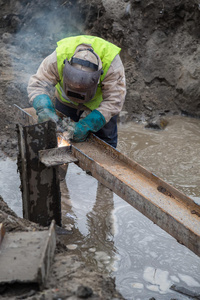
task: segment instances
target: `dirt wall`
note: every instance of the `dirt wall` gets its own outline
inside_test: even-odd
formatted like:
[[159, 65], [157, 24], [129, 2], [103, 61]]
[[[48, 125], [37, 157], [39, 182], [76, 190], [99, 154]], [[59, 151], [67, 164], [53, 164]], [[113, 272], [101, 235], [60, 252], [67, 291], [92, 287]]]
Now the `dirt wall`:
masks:
[[200, 89], [199, 80], [200, 64], [199, 60], [200, 52], [200, 9], [199, 2], [194, 0], [190, 1], [181, 0], [177, 1], [163, 1], [159, 0], [151, 1], [146, 0], [118, 1], [107, 1], [102, 0], [105, 11], [97, 25], [92, 27], [91, 33], [98, 34], [116, 43], [122, 47], [122, 57], [126, 68], [127, 88], [127, 95], [125, 107], [132, 115], [144, 113], [147, 116], [151, 116], [159, 111], [165, 112], [170, 111], [185, 112], [192, 115], [200, 116]]

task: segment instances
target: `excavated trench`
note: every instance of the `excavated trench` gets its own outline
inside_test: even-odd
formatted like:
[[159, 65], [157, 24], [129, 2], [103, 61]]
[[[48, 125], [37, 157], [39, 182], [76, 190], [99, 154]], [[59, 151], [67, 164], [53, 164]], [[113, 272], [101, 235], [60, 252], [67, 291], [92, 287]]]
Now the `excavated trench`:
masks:
[[[199, 85], [200, 51], [199, 41], [200, 37], [200, 17], [199, 2], [195, 0], [164, 1], [160, 0], [151, 1], [127, 0], [114, 1], [98, 0], [54, 1], [2, 0], [0, 4], [0, 44], [1, 50], [0, 73], [0, 137], [0, 194], [17, 215], [21, 217], [21, 200], [19, 175], [16, 170], [17, 142], [15, 127], [15, 120], [12, 107], [14, 103], [22, 107], [29, 107], [26, 88], [30, 76], [35, 73], [43, 58], [54, 51], [57, 41], [67, 36], [79, 34], [90, 34], [100, 36], [122, 48], [121, 57], [125, 67], [127, 86], [127, 97], [120, 119], [125, 122], [119, 126], [119, 149], [124, 153], [184, 193], [200, 204], [199, 175], [199, 119], [184, 118], [180, 115], [199, 117], [200, 97]], [[59, 242], [51, 276], [46, 290], [28, 298], [33, 299], [64, 299], [68, 297], [75, 297], [75, 292], [80, 283], [89, 285], [101, 299], [120, 299], [149, 300], [190, 299], [184, 294], [180, 294], [168, 289], [173, 284], [199, 293], [200, 285], [199, 271], [200, 267], [200, 259], [115, 195], [98, 184], [95, 179], [71, 164], [69, 168], [66, 183], [62, 182], [62, 202], [63, 222], [69, 230], [73, 229], [73, 234]], [[5, 221], [8, 231], [29, 230], [38, 226], [23, 221], [12, 213], [1, 200], [0, 205], [0, 222]], [[144, 128], [144, 122], [151, 123], [156, 117], [159, 121], [161, 116], [170, 121], [164, 131], [153, 131]], [[13, 291], [5, 295], [5, 299], [15, 299], [16, 295]], [[100, 272], [90, 274], [93, 267]], [[116, 293], [115, 284], [122, 295]], [[110, 276], [116, 279], [110, 280]]]

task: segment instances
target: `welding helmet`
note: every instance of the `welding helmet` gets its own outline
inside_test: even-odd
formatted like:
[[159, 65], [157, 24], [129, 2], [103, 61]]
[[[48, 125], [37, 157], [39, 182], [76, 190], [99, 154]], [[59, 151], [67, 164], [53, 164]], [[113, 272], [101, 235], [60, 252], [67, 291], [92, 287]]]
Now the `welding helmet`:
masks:
[[63, 71], [63, 85], [66, 96], [73, 102], [81, 103], [85, 103], [89, 101], [93, 98], [96, 93], [97, 87], [101, 74], [103, 74], [102, 63], [98, 55], [94, 52], [92, 48], [83, 48], [75, 52], [71, 59], [68, 62], [67, 58], [64, 62], [65, 63]]

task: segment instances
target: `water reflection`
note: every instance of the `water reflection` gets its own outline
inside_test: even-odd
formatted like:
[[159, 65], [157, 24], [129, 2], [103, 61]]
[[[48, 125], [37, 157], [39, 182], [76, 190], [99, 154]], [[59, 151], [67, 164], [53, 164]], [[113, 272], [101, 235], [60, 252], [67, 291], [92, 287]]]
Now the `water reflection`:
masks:
[[[126, 203], [122, 203], [120, 199], [116, 196], [115, 203], [116, 207], [115, 212], [117, 230], [115, 237], [115, 245], [120, 255], [115, 274], [117, 287], [118, 287], [126, 299], [148, 299], [154, 296], [156, 300], [168, 300], [172, 298], [177, 299], [189, 299], [182, 295], [178, 295], [168, 288], [173, 284], [186, 287], [192, 291], [195, 287], [199, 292], [200, 282], [200, 277], [199, 273], [200, 267], [200, 259], [185, 247], [175, 242], [177, 241], [137, 211], [129, 207]], [[190, 281], [183, 281], [180, 275], [184, 274], [196, 281], [195, 285]]]
[[[66, 181], [61, 183], [62, 204], [63, 222], [63, 226], [69, 229], [69, 224], [73, 226], [73, 235], [69, 237], [64, 237], [68, 249], [73, 250], [73, 253], [79, 254], [87, 265], [91, 265], [96, 266], [99, 270], [110, 273], [113, 269], [113, 263], [115, 260], [115, 254], [116, 250], [114, 244], [114, 225], [113, 214], [114, 204], [112, 191], [81, 170], [75, 165], [70, 165], [68, 171]], [[74, 193], [74, 183], [76, 186], [76, 190]]]
[[6, 159], [0, 161], [0, 194], [4, 200], [9, 206], [19, 217], [22, 217], [22, 206], [21, 193], [19, 188], [20, 186], [20, 180], [19, 175], [17, 172], [17, 165], [16, 161], [8, 158], [4, 158]]
[[199, 174], [200, 166], [200, 120], [198, 119], [185, 118], [180, 116], [168, 117], [167, 119], [169, 123], [164, 131], [155, 131], [150, 129], [146, 129], [141, 124], [129, 123], [123, 125], [119, 125], [119, 150], [121, 151], [172, 185], [187, 195], [193, 198], [196, 202], [200, 204], [200, 178]]
[[113, 197], [113, 192], [109, 189], [98, 182], [97, 190], [96, 195], [96, 200], [91, 212], [87, 213], [87, 223], [89, 231], [88, 238], [88, 242], [95, 251], [95, 255], [94, 259], [95, 259], [99, 268], [105, 270], [109, 271], [112, 267], [112, 262], [115, 255], [115, 250], [113, 238], [114, 236], [114, 227], [112, 214], [114, 206]]

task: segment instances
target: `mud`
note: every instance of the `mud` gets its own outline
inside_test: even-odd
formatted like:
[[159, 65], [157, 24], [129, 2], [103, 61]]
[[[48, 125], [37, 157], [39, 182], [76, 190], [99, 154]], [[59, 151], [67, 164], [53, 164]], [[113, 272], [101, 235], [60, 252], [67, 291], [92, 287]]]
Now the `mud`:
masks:
[[[5, 286], [0, 286], [0, 299], [33, 299], [31, 300], [40, 299], [73, 299], [73, 300], [82, 298], [87, 299], [124, 299], [116, 290], [114, 280], [107, 275], [92, 269], [92, 267], [86, 269], [84, 262], [80, 260], [80, 257], [70, 254], [69, 253], [66, 246], [62, 241], [62, 236], [57, 234], [57, 239], [56, 252], [48, 281], [45, 289], [40, 292], [36, 286], [29, 286], [13, 284]], [[6, 204], [0, 196], [0, 223], [3, 222], [7, 232], [14, 231], [28, 231], [43, 230], [43, 227], [24, 219], [18, 217]]]
[[[155, 117], [163, 117], [169, 114], [183, 114], [196, 117], [200, 117], [200, 89], [199, 85], [200, 53], [199, 41], [200, 37], [200, 17], [199, 2], [195, 0], [190, 1], [182, 0], [174, 2], [157, 0], [153, 1], [127, 0], [110, 1], [106, 0], [89, 1], [77, 0], [72, 2], [63, 0], [53, 1], [38, 0], [34, 1], [24, 0], [19, 1], [9, 0], [1, 0], [0, 5], [0, 44], [1, 50], [0, 73], [1, 77], [0, 84], [0, 158], [7, 156], [16, 158], [18, 149], [15, 119], [13, 108], [14, 103], [22, 107], [29, 107], [26, 88], [30, 76], [35, 73], [42, 59], [55, 49], [57, 41], [67, 36], [86, 33], [102, 37], [122, 48], [121, 56], [125, 66], [127, 83], [127, 97], [120, 120], [148, 121]], [[24, 298], [35, 299], [76, 299], [86, 297], [93, 299], [122, 299], [115, 289], [114, 281], [105, 275], [84, 269], [84, 265], [74, 256], [67, 255], [66, 246], [58, 239], [57, 252], [51, 276], [46, 290], [41, 292], [36, 291], [31, 294], [25, 294]], [[39, 226], [16, 216], [0, 198], [0, 222], [4, 221], [7, 230], [33, 230]], [[5, 290], [3, 294], [11, 299], [14, 292]], [[22, 295], [23, 289], [17, 292]], [[89, 287], [94, 291], [92, 295]]]

